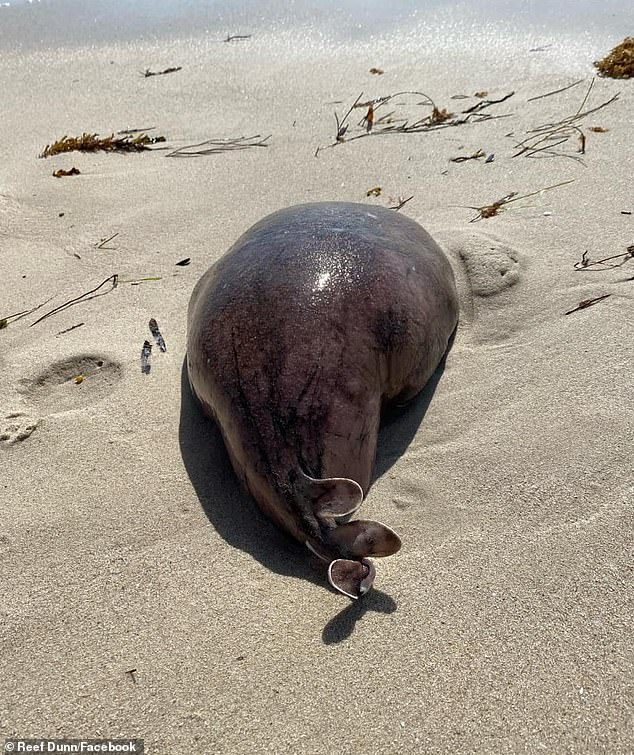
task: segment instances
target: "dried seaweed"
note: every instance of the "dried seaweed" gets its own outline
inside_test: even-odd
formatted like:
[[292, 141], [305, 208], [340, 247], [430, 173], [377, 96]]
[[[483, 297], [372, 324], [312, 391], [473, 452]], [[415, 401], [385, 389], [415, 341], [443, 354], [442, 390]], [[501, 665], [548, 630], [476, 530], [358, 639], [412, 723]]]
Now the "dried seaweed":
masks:
[[134, 152], [150, 150], [150, 145], [166, 141], [164, 136], [151, 137], [144, 133], [134, 137], [127, 136], [118, 138], [113, 134], [107, 137], [100, 137], [96, 134], [85, 133], [80, 137], [70, 137], [66, 135], [51, 145], [47, 145], [39, 157], [44, 158], [73, 151], [92, 152], [98, 151], [115, 152]]
[[230, 42], [237, 41], [241, 41], [249, 39], [253, 36], [252, 34], [248, 34], [244, 35], [235, 34], [233, 35], [229, 35], [225, 38], [224, 42], [228, 43]]
[[271, 136], [262, 137], [258, 133], [254, 136], [250, 137], [244, 137], [208, 140], [195, 144], [181, 147], [167, 154], [166, 157], [183, 158], [214, 154], [230, 151], [242, 150], [259, 147], [269, 147], [267, 143]]
[[598, 111], [616, 101], [619, 97], [619, 93], [595, 107], [584, 110], [596, 80], [592, 79], [577, 111], [572, 115], [566, 117], [557, 122], [543, 124], [526, 132], [530, 136], [515, 145], [519, 151], [512, 157], [517, 157], [523, 155], [527, 157], [567, 157], [582, 162], [578, 155], [555, 150], [555, 148], [567, 143], [571, 138], [576, 137], [579, 141], [580, 145], [576, 152], [584, 154], [585, 150], [585, 137], [578, 124], [589, 115]]
[[145, 69], [142, 73], [143, 78], [168, 74], [182, 70], [182, 66], [178, 66], [176, 67], [170, 67], [163, 70], [154, 72], [149, 69]]
[[373, 67], [369, 69], [369, 73], [375, 75], [382, 75], [384, 72], [384, 70], [379, 68]]
[[[342, 143], [373, 135], [380, 135], [418, 133], [437, 129], [462, 125], [477, 119], [478, 122], [495, 118], [507, 117], [507, 115], [496, 115], [480, 112], [493, 105], [503, 102], [513, 96], [513, 91], [498, 99], [481, 101], [456, 115], [445, 108], [438, 107], [428, 94], [418, 91], [403, 91], [362, 102], [363, 92], [358, 96], [342, 118], [335, 112], [336, 129], [334, 142], [326, 146], [330, 148]], [[415, 97], [419, 100], [413, 106], [425, 108], [424, 114], [416, 113], [415, 117], [409, 116], [394, 109], [383, 115], [377, 116], [377, 111], [389, 103], [400, 106], [408, 103], [397, 102], [395, 98]], [[363, 131], [351, 133], [352, 129], [349, 118], [355, 108], [367, 108], [366, 114], [357, 125]], [[315, 152], [316, 157], [324, 147], [318, 147]]]
[[475, 206], [468, 206], [469, 209], [477, 210], [478, 214], [472, 218], [469, 222], [474, 222], [495, 216], [509, 204], [533, 196], [540, 194], [545, 191], [553, 189], [573, 182], [574, 178], [529, 193], [524, 195], [520, 195], [516, 192], [512, 192], [491, 204], [479, 207]]
[[594, 63], [601, 76], [613, 78], [623, 78], [625, 79], [634, 77], [634, 37], [626, 37], [622, 42], [611, 50], [609, 54], [602, 59]]

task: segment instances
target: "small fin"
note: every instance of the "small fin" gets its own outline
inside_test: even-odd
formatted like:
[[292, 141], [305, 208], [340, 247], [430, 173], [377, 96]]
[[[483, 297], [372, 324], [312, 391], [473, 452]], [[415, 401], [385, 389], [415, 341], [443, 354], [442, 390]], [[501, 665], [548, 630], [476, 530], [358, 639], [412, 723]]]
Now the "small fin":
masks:
[[336, 526], [329, 531], [328, 538], [331, 544], [338, 548], [342, 556], [353, 558], [363, 558], [368, 556], [381, 557], [392, 555], [400, 549], [401, 541], [397, 534], [390, 528], [379, 522], [364, 520], [356, 520]]
[[320, 518], [336, 518], [354, 513], [363, 501], [363, 491], [359, 484], [348, 478], [332, 478], [316, 479], [309, 476], [300, 471], [298, 478], [298, 483], [301, 493], [309, 502], [316, 516]]
[[373, 563], [369, 560], [356, 561], [344, 559], [337, 559], [330, 563], [328, 571], [328, 578], [331, 585], [340, 592], [353, 599], [357, 599], [369, 591], [373, 583], [375, 576], [375, 568]]

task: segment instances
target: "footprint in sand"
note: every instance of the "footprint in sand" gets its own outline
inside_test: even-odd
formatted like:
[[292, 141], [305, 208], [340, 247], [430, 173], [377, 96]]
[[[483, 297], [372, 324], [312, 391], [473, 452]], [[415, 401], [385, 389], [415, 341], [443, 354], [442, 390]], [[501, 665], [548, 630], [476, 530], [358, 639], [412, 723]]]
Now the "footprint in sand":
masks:
[[519, 326], [511, 300], [502, 296], [521, 281], [523, 273], [520, 254], [510, 245], [490, 234], [479, 231], [454, 231], [441, 234], [441, 241], [454, 264], [461, 304], [461, 320], [477, 343], [495, 344], [508, 338]]
[[22, 412], [10, 412], [0, 419], [0, 446], [10, 446], [29, 437], [39, 424], [40, 420]]
[[491, 239], [481, 240], [479, 244], [469, 244], [459, 250], [459, 255], [466, 268], [472, 294], [479, 297], [487, 297], [497, 294], [514, 285], [520, 280], [520, 268], [518, 255], [513, 249]]
[[26, 378], [21, 381], [20, 391], [41, 414], [53, 414], [74, 409], [84, 408], [101, 400], [110, 394], [115, 388], [122, 375], [122, 366], [104, 356], [90, 354], [80, 354], [53, 363], [33, 378]]

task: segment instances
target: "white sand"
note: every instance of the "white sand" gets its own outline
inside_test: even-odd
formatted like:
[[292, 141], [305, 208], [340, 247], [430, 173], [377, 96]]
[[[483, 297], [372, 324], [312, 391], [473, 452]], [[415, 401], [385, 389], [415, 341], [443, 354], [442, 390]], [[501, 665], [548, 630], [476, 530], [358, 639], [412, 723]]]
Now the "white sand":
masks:
[[[620, 99], [582, 122], [588, 145], [584, 159], [511, 157], [528, 128], [575, 113], [593, 74], [592, 61], [621, 38], [559, 33], [509, 36], [488, 27], [457, 50], [423, 26], [344, 44], [316, 34], [265, 31], [242, 44], [210, 42], [230, 30], [200, 36], [2, 54], [0, 141], [0, 318], [53, 300], [0, 332], [0, 447], [2, 478], [0, 549], [0, 735], [142, 737], [151, 753], [634, 753], [632, 394], [634, 263], [600, 273], [572, 269], [586, 249], [592, 259], [623, 253], [634, 238], [632, 173], [633, 82], [597, 79], [588, 104], [594, 107], [620, 91]], [[336, 199], [389, 205], [398, 195], [415, 197], [400, 210], [419, 221], [444, 245], [455, 265], [462, 297], [461, 327], [437, 388], [382, 434], [377, 468], [380, 473], [361, 511], [397, 529], [405, 544], [400, 554], [377, 563], [376, 590], [354, 605], [326, 588], [323, 573], [306, 553], [275, 530], [238, 488], [216, 433], [181, 393], [187, 302], [195, 281], [251, 223], [279, 207], [312, 200]], [[420, 134], [374, 136], [313, 154], [334, 139], [334, 109], [342, 114], [361, 91], [368, 98], [411, 89], [423, 91], [456, 112], [478, 101], [450, 98], [487, 89], [492, 99], [516, 91], [508, 101], [484, 111], [511, 117]], [[156, 154], [71, 154], [36, 160], [44, 145], [64, 135], [152, 126], [175, 148], [214, 137], [273, 134], [268, 148], [178, 160]], [[29, 326], [41, 315], [117, 273], [122, 280], [162, 276], [135, 286], [128, 284]], [[527, 193], [569, 179], [575, 182], [514, 204], [496, 217], [470, 224], [474, 210], [513, 191]], [[150, 375], [141, 375], [140, 354], [151, 316], [159, 323], [169, 351], [152, 353]], [[144, 80], [138, 71], [183, 65], [179, 73]], [[605, 294], [611, 298], [565, 317], [581, 300]], [[544, 100], [526, 101], [580, 79], [585, 82]], [[482, 149], [496, 160], [447, 161]], [[51, 171], [74, 166], [82, 175], [56, 180]], [[384, 193], [367, 201], [366, 190], [379, 185]], [[575, 139], [561, 148], [574, 156]], [[117, 232], [104, 249], [95, 244]]]

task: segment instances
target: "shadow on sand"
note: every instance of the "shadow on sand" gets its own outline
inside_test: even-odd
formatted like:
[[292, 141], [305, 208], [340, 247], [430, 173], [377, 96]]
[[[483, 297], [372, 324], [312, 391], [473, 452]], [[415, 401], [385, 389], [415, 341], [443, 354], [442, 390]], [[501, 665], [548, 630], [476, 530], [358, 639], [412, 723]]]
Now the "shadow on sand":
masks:
[[[276, 573], [310, 581], [329, 589], [324, 565], [309, 553], [306, 548], [293, 540], [280, 530], [260, 512], [254, 502], [240, 487], [231, 467], [220, 433], [215, 423], [203, 415], [190, 389], [185, 360], [181, 372], [181, 408], [179, 430], [179, 443], [185, 467], [205, 513], [223, 539], [232, 546], [247, 552], [267, 568]], [[444, 359], [422, 392], [408, 406], [389, 410], [382, 421], [373, 481], [383, 475], [405, 451], [424, 417], [444, 368]], [[368, 611], [390, 614], [398, 608], [393, 599], [374, 587], [367, 596], [348, 605], [327, 623], [321, 638], [326, 645], [340, 642], [350, 636], [357, 621]]]

